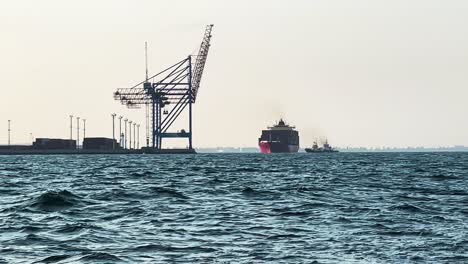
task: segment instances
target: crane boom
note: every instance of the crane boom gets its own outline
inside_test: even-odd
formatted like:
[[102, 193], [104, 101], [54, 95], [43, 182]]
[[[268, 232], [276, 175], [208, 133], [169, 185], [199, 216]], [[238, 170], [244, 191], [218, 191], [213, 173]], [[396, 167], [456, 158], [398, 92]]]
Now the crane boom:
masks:
[[211, 32], [214, 25], [210, 24], [211, 25], [207, 25], [205, 31], [204, 35], [196, 60], [193, 72], [192, 79], [192, 87], [193, 101], [195, 102], [200, 85], [203, 72], [208, 53], [210, 46]]

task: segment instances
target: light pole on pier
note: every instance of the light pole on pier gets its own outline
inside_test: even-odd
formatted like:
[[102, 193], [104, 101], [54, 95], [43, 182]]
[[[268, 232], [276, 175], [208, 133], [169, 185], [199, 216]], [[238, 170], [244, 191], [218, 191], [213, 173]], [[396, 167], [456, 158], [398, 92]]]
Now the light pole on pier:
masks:
[[8, 146], [10, 146], [11, 142], [11, 120], [8, 120]]
[[86, 133], [86, 119], [82, 119], [83, 123], [83, 139], [85, 139]]
[[138, 124], [137, 127], [137, 149], [139, 149], [139, 138], [140, 140], [139, 134], [140, 124]]
[[70, 140], [74, 139], [73, 138], [72, 135], [73, 125], [72, 127], [73, 121], [73, 115], [68, 116], [70, 117]]
[[79, 144], [80, 146], [79, 142], [80, 138], [79, 140], [80, 136], [79, 138], [79, 123], [80, 117], [76, 117], [77, 125], [77, 149], [79, 149]]
[[129, 144], [129, 149], [132, 149], [132, 125], [133, 121], [129, 121], [129, 141], [130, 139]]
[[133, 148], [136, 149], [136, 125], [137, 125], [134, 121], [133, 126], [133, 138], [134, 136], [133, 143]]
[[118, 117], [119, 121], [119, 143], [120, 147], [124, 147], [122, 145], [122, 120], [123, 116], [120, 116]]
[[113, 145], [113, 149], [115, 149], [115, 119], [116, 115], [114, 112], [112, 115], [111, 113], [112, 119], [112, 129]]
[[126, 117], [124, 120], [125, 126], [124, 131], [125, 129], [124, 134], [124, 147], [126, 150], [127, 146], [127, 124], [128, 120]]

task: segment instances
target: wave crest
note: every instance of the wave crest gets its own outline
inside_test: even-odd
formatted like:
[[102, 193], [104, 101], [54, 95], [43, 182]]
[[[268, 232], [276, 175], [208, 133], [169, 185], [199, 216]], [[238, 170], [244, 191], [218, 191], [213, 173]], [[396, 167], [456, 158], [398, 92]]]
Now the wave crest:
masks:
[[31, 205], [32, 206], [44, 210], [58, 210], [68, 208], [76, 205], [80, 203], [80, 198], [72, 193], [66, 190], [60, 191], [48, 191], [40, 195], [39, 197], [35, 198]]

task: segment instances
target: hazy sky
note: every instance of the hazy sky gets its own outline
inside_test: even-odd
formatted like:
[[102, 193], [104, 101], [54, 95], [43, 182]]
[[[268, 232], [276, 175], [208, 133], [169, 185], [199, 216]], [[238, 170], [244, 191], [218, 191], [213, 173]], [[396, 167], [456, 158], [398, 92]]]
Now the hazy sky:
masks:
[[[144, 42], [148, 40], [150, 72], [155, 72], [176, 62], [197, 51], [206, 24], [215, 23], [211, 47], [194, 113], [194, 146], [199, 147], [228, 146], [256, 146], [260, 131], [281, 117], [297, 127], [300, 133], [302, 147], [310, 145], [315, 137], [326, 136], [336, 146], [430, 146], [468, 144], [468, 1], [403, 0], [381, 1], [377, 0], [231, 1], [117, 1], [14, 0], [0, 2], [0, 77], [1, 93], [0, 116], [0, 145], [7, 142], [7, 119], [13, 119], [13, 143], [29, 142], [30, 132], [35, 137], [69, 137], [69, 113], [87, 118], [87, 136], [112, 136], [110, 113], [117, 113], [144, 124], [144, 110], [128, 110], [111, 97], [117, 87], [128, 87], [144, 79]], [[184, 128], [183, 124], [177, 124], [175, 128]]]

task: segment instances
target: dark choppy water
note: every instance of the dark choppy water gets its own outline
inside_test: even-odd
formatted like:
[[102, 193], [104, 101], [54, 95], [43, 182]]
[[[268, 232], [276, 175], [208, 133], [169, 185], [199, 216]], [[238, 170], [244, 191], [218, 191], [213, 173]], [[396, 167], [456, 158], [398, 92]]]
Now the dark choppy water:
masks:
[[0, 156], [0, 263], [100, 263], [135, 262], [234, 263], [468, 263], [468, 153], [400, 154], [396, 153], [378, 154], [337, 153], [326, 155], [303, 154], [281, 155], [239, 154], [206, 154], [175, 156]]

